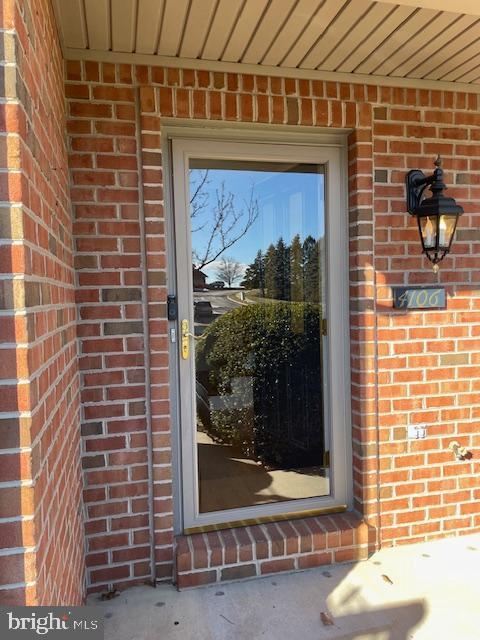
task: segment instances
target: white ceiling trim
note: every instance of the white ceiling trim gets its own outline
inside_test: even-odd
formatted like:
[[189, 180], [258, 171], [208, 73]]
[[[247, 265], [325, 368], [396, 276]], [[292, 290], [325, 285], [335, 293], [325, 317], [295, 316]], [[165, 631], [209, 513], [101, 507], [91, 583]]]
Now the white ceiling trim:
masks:
[[230, 73], [317, 80], [394, 87], [440, 90], [480, 94], [480, 84], [473, 84], [456, 82], [362, 74], [331, 72], [327, 71], [238, 63], [234, 63], [165, 56], [150, 54], [125, 53], [106, 51], [99, 51], [88, 49], [64, 48], [64, 60], [83, 60], [114, 63], [119, 64], [133, 64], [160, 67], [202, 70]]
[[463, 14], [475, 16], [480, 16], [480, 4], [479, 0], [455, 0], [455, 3], [450, 0], [374, 0], [389, 4], [410, 6], [412, 7], [426, 9], [432, 9], [438, 11], [452, 12], [453, 11], [458, 14]]

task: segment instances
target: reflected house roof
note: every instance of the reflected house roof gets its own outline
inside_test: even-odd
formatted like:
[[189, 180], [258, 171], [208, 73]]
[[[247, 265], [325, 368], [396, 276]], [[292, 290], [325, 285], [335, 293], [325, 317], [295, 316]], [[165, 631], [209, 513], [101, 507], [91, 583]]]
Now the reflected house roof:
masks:
[[192, 268], [193, 274], [193, 284], [194, 288], [198, 287], [202, 287], [205, 286], [206, 282], [207, 276], [204, 272], [194, 267]]

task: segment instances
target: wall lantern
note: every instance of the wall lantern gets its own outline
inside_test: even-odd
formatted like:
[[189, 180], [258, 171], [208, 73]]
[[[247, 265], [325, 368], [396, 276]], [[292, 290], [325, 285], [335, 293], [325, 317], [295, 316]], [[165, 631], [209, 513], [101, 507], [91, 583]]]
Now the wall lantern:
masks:
[[[441, 167], [441, 159], [439, 155], [434, 163], [436, 167], [432, 175], [427, 177], [422, 171], [417, 169], [409, 171], [406, 177], [407, 209], [410, 214], [416, 216], [422, 245], [422, 250], [433, 265], [433, 270], [436, 274], [439, 268], [438, 264], [449, 253], [459, 217], [463, 212], [463, 208], [452, 198], [445, 197], [443, 193], [446, 187], [443, 181], [443, 171]], [[432, 193], [431, 197], [422, 199], [425, 189], [429, 186]]]

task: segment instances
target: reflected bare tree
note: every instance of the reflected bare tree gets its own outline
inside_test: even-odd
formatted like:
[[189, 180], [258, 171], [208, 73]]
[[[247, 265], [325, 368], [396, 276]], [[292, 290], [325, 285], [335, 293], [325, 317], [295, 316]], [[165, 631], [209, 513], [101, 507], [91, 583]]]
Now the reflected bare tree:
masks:
[[207, 238], [206, 242], [202, 248], [197, 247], [192, 251], [196, 269], [201, 269], [216, 260], [246, 234], [259, 216], [259, 207], [254, 191], [254, 185], [252, 185], [248, 199], [243, 199], [243, 206], [238, 209], [234, 193], [226, 190], [224, 180], [215, 191], [215, 201], [210, 204], [210, 193], [207, 187], [209, 183], [209, 170], [200, 171], [192, 170], [190, 174], [190, 184], [191, 188], [190, 209], [191, 219], [196, 222], [192, 226], [192, 232], [204, 230]]
[[236, 281], [241, 277], [243, 272], [241, 264], [233, 258], [225, 256], [220, 260], [219, 265], [216, 271], [216, 274], [219, 279], [227, 283], [230, 288], [235, 281]]
[[[209, 169], [201, 171], [191, 170], [190, 173], [190, 188], [191, 192], [190, 203], [190, 214], [192, 221], [198, 218], [208, 205], [209, 197], [206, 188], [209, 183]], [[192, 223], [192, 233], [202, 229], [204, 225], [195, 228]]]

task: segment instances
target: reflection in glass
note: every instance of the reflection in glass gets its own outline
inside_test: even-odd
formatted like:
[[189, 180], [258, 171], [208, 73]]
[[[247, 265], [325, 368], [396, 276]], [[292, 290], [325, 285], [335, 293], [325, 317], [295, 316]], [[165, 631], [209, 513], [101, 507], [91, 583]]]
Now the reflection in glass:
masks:
[[190, 202], [193, 273], [199, 499], [200, 512], [216, 511], [329, 494], [328, 435], [324, 427], [323, 387], [322, 320], [325, 316], [324, 293], [324, 169], [318, 165], [205, 160], [190, 160]]

